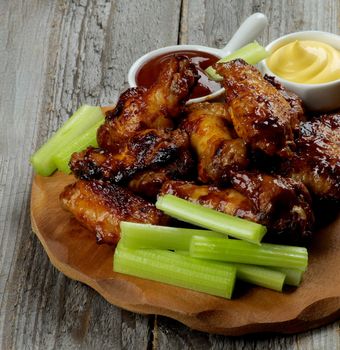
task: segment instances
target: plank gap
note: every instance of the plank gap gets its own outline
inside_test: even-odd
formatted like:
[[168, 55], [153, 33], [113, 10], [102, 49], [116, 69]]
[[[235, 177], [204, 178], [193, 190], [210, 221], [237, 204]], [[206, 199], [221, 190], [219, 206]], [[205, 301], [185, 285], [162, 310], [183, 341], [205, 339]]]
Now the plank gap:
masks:
[[181, 42], [181, 33], [182, 27], [183, 11], [183, 4], [185, 0], [181, 0], [180, 3], [179, 16], [178, 27], [177, 44], [178, 46]]
[[149, 327], [151, 330], [148, 343], [147, 350], [154, 350], [158, 349], [158, 332], [157, 315], [150, 315], [149, 323]]

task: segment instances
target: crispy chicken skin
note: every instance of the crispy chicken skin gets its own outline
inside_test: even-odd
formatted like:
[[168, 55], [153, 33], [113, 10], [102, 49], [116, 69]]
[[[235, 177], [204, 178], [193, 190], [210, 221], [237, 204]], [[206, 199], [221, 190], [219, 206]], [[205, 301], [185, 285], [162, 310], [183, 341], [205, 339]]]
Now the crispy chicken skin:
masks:
[[309, 238], [311, 234], [314, 222], [314, 216], [312, 210], [312, 201], [309, 193], [307, 189], [301, 182], [288, 178], [277, 175], [270, 175], [253, 172], [239, 172], [234, 174], [231, 180], [231, 186], [236, 190], [251, 200], [255, 208], [261, 215], [262, 223], [266, 225], [271, 231], [275, 232], [276, 239], [280, 240], [282, 234], [282, 241], [298, 242]]
[[227, 214], [233, 215], [259, 223], [260, 217], [250, 200], [239, 192], [231, 188], [223, 189], [213, 185], [197, 185], [191, 182], [183, 181], [166, 181], [162, 187], [160, 195], [171, 194], [176, 196], [204, 206], [210, 208], [223, 212]]
[[303, 102], [301, 98], [293, 92], [287, 89], [272, 76], [266, 75], [264, 75], [264, 79], [274, 86], [289, 104], [291, 106], [292, 118], [292, 126], [294, 130], [297, 130], [299, 126], [299, 122], [302, 121], [306, 121], [304, 106], [303, 107]]
[[90, 181], [78, 180], [78, 181], [66, 187], [60, 196], [61, 205], [64, 209], [71, 212], [80, 223], [96, 234], [97, 243], [116, 244], [120, 238], [120, 221], [127, 221], [162, 225], [167, 223], [168, 218], [152, 204], [133, 194], [128, 190], [115, 185], [95, 180]]
[[75, 176], [81, 179], [100, 179], [116, 183], [127, 180], [137, 172], [153, 166], [167, 163], [175, 159], [180, 153], [182, 149], [188, 148], [189, 143], [187, 134], [181, 130], [175, 130], [168, 133], [161, 130], [152, 129], [145, 130], [135, 134], [125, 146], [119, 151], [115, 152], [104, 149], [90, 147], [84, 151], [72, 155], [70, 163], [70, 167]]
[[228, 178], [231, 169], [235, 170], [247, 168], [248, 162], [246, 145], [242, 139], [233, 137], [232, 131], [227, 124], [228, 112], [225, 104], [221, 103], [210, 103], [206, 102], [189, 105], [186, 111], [188, 115], [180, 126], [189, 134], [191, 146], [195, 150], [198, 160], [198, 180], [204, 183], [216, 183], [220, 182], [222, 178]]
[[222, 84], [226, 92], [226, 102], [229, 107], [229, 112], [237, 134], [254, 149], [259, 149], [271, 156], [276, 154], [289, 156], [294, 146], [293, 131], [296, 126], [298, 121], [297, 115], [292, 109], [290, 105], [278, 90], [270, 83], [264, 79], [259, 71], [253, 66], [248, 64], [242, 60], [238, 59], [227, 63], [217, 64], [214, 67], [219, 75], [223, 77]]
[[175, 56], [164, 64], [158, 79], [149, 89], [141, 88], [132, 88], [123, 93], [120, 98], [115, 109], [107, 113], [105, 123], [99, 128], [97, 136], [99, 146], [103, 148], [116, 150], [138, 131], [149, 129], [160, 129], [173, 128], [173, 119], [179, 116], [185, 103], [188, 99], [192, 90], [198, 79], [198, 74], [194, 65], [190, 63], [188, 58], [181, 56]]
[[159, 166], [153, 169], [148, 169], [138, 173], [128, 182], [128, 188], [133, 192], [147, 199], [155, 200], [164, 182], [170, 180], [193, 179], [195, 163], [189, 150], [183, 149], [176, 160], [164, 166]]
[[233, 187], [225, 189], [214, 186], [199, 186], [189, 182], [173, 181], [165, 182], [161, 190], [161, 194], [172, 194], [182, 198], [228, 214], [236, 216], [265, 225], [269, 231], [265, 238], [267, 241], [284, 242], [287, 244], [292, 244], [303, 242], [309, 238], [314, 220], [313, 214], [311, 210], [311, 203], [309, 194], [303, 185], [292, 180], [279, 177], [272, 177], [268, 175], [254, 174], [236, 174]]
[[284, 174], [304, 183], [315, 196], [322, 199], [335, 200], [340, 201], [340, 113], [334, 113], [315, 117], [310, 121], [300, 124], [299, 135], [296, 141], [297, 147], [296, 153], [292, 159], [285, 161], [282, 167]]

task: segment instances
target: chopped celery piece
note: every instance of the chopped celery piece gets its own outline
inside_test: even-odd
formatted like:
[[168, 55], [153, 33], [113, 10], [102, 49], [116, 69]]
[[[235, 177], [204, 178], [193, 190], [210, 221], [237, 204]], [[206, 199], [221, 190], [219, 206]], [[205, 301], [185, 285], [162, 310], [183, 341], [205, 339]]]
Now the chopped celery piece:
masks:
[[171, 216], [180, 220], [214, 231], [219, 232], [254, 243], [259, 244], [261, 240], [266, 232], [266, 227], [259, 224], [236, 217], [213, 210], [177, 197], [168, 194], [161, 197], [159, 197], [156, 203], [156, 207]]
[[190, 256], [190, 254], [188, 250], [177, 250], [175, 251], [177, 255], [178, 254], [186, 256]]
[[293, 286], [299, 286], [302, 280], [302, 279], [304, 272], [298, 269], [285, 268], [281, 267], [271, 267], [271, 268], [286, 274], [285, 284]]
[[237, 278], [243, 281], [263, 287], [275, 290], [281, 292], [284, 284], [286, 276], [283, 272], [264, 267], [252, 265], [242, 264], [235, 264], [237, 271]]
[[[235, 266], [237, 271], [236, 274], [237, 279], [256, 285], [277, 291], [282, 291], [283, 285], [286, 281], [285, 277], [286, 277], [285, 273], [278, 270], [274, 271], [275, 268], [266, 267], [251, 265], [244, 264], [228, 263], [230, 265]], [[176, 254], [184, 255], [185, 256], [189, 256], [189, 252], [182, 250], [176, 250]], [[216, 262], [216, 267], [224, 268], [225, 262]], [[192, 259], [203, 260], [198, 258], [194, 258]]]
[[193, 257], [231, 262], [265, 266], [274, 266], [288, 268], [293, 268], [306, 269], [308, 260], [308, 254], [306, 248], [262, 243], [261, 246], [238, 240], [216, 238], [214, 237], [207, 237], [193, 236], [190, 247], [190, 255]]
[[[268, 53], [263, 46], [261, 46], [258, 42], [254, 41], [254, 42], [249, 44], [245, 46], [225, 57], [219, 60], [217, 63], [221, 63], [226, 62], [240, 58], [247, 62], [249, 64], [256, 64], [268, 56]], [[222, 77], [216, 73], [215, 69], [211, 66], [204, 71], [211, 80], [220, 81], [222, 80]]]
[[64, 124], [51, 138], [34, 153], [30, 160], [34, 169], [39, 175], [48, 176], [52, 174], [57, 168], [53, 159], [54, 154], [55, 155], [76, 138], [81, 135], [98, 122], [104, 120], [104, 115], [99, 107], [84, 105], [77, 110]]
[[223, 270], [214, 262], [194, 259], [188, 256], [180, 255], [170, 251], [149, 249], [132, 249], [124, 247], [120, 242], [116, 248], [113, 261], [113, 268], [115, 272], [122, 273], [173, 285], [227, 298], [231, 298], [235, 282], [236, 274], [236, 268], [226, 264]]
[[69, 163], [71, 156], [74, 152], [78, 152], [85, 149], [90, 146], [98, 147], [97, 140], [97, 132], [98, 128], [103, 124], [103, 120], [102, 119], [84, 133], [78, 137], [71, 141], [62, 149], [56, 154], [52, 158], [59, 171], [60, 170], [68, 175], [71, 171], [69, 167]]
[[120, 226], [121, 230], [121, 240], [124, 246], [131, 248], [150, 248], [155, 249], [178, 250], [189, 250], [191, 239], [194, 235], [214, 237], [223, 237], [223, 234], [207, 230], [189, 229], [143, 224], [127, 222], [121, 222]]

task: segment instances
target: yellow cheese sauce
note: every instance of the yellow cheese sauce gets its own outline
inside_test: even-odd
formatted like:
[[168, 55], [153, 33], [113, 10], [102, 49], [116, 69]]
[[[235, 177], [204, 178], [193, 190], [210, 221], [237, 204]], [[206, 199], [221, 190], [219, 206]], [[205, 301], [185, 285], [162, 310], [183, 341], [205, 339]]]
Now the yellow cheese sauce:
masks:
[[325, 83], [340, 79], [340, 52], [331, 46], [323, 42], [308, 40], [295, 40], [276, 49], [266, 61], [267, 65], [271, 71], [280, 77], [289, 81], [308, 84], [314, 84]]

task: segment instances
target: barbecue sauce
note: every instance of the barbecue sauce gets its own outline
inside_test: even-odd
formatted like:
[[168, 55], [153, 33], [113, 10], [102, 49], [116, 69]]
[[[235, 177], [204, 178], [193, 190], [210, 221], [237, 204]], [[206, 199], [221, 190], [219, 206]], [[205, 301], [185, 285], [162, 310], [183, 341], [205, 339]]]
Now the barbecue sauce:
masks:
[[204, 72], [205, 69], [217, 62], [219, 58], [211, 54], [204, 52], [187, 50], [185, 51], [179, 51], [167, 53], [156, 57], [150, 60], [143, 65], [136, 74], [136, 80], [137, 86], [149, 87], [157, 80], [161, 66], [175, 54], [188, 57], [192, 63], [196, 66], [200, 77], [198, 82], [191, 95], [190, 98], [196, 98], [208, 95], [220, 89], [221, 87], [219, 83], [208, 79], [208, 78]]

